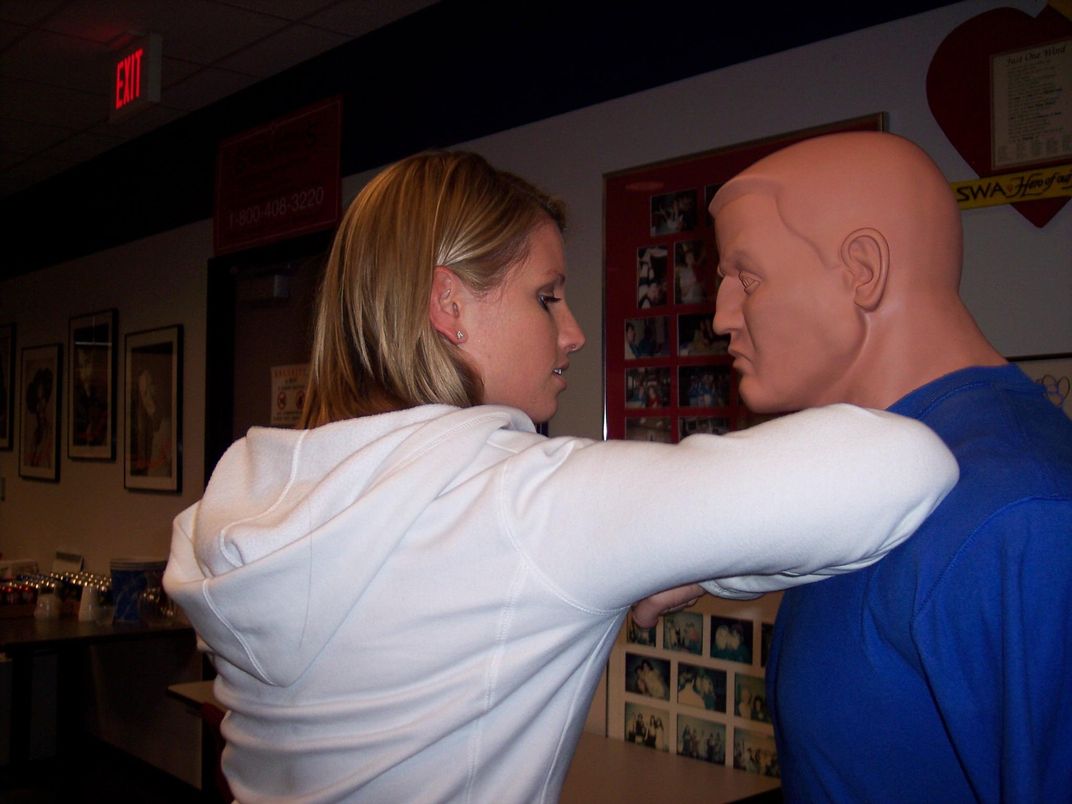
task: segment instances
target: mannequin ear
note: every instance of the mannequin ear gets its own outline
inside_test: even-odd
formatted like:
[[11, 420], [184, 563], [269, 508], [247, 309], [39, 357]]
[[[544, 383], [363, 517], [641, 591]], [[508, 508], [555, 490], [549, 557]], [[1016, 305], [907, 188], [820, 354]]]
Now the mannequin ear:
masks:
[[451, 342], [456, 342], [461, 315], [459, 303], [465, 297], [461, 291], [464, 286], [455, 273], [448, 268], [439, 266], [434, 269], [433, 282], [429, 302], [429, 318], [434, 328]]
[[853, 231], [842, 243], [840, 257], [851, 278], [856, 304], [865, 310], [874, 311], [880, 303], [887, 283], [889, 266], [889, 245], [883, 234], [875, 229], [866, 228]]

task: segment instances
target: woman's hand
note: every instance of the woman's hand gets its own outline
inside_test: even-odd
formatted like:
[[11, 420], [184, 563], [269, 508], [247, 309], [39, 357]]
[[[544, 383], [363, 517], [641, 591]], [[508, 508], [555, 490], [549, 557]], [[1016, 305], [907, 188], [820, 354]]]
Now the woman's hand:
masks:
[[647, 628], [655, 625], [660, 615], [680, 610], [694, 604], [706, 592], [697, 584], [689, 584], [661, 592], [648, 597], [632, 606], [632, 618], [640, 627]]

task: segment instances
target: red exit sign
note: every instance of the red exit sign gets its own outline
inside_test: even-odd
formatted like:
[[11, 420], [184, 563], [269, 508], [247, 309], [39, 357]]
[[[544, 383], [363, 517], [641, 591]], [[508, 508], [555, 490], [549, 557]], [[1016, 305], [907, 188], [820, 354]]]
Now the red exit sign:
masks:
[[115, 55], [113, 61], [110, 121], [121, 120], [136, 110], [159, 102], [161, 81], [161, 37], [157, 34], [150, 34], [137, 40]]

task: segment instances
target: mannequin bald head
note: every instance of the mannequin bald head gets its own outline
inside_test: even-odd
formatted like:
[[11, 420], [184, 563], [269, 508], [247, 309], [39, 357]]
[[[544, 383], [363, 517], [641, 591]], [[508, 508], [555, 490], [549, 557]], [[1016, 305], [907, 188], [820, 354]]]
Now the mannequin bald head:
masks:
[[745, 400], [755, 411], [775, 412], [843, 401], [884, 408], [916, 387], [959, 367], [1003, 362], [978, 331], [958, 296], [962, 249], [960, 215], [947, 181], [927, 155], [907, 140], [884, 133], [856, 132], [825, 136], [798, 143], [757, 162], [723, 186], [711, 203], [719, 247], [721, 283], [715, 320], [716, 330], [729, 334]]

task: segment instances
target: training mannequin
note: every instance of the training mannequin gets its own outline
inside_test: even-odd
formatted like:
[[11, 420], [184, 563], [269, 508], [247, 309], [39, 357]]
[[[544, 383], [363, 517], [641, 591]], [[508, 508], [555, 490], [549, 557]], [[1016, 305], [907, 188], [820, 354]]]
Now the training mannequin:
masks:
[[714, 322], [717, 333], [728, 334], [743, 399], [755, 412], [776, 413], [844, 401], [918, 418], [935, 430], [960, 461], [962, 481], [916, 534], [875, 567], [785, 594], [775, 629], [767, 681], [787, 801], [986, 800], [1036, 801], [1065, 799], [1072, 788], [1072, 606], [1072, 424], [1019, 369], [1008, 364], [987, 341], [958, 297], [962, 250], [960, 214], [945, 178], [927, 155], [907, 140], [884, 133], [844, 133], [804, 141], [761, 160], [724, 185], [711, 202], [719, 250], [721, 283]]

